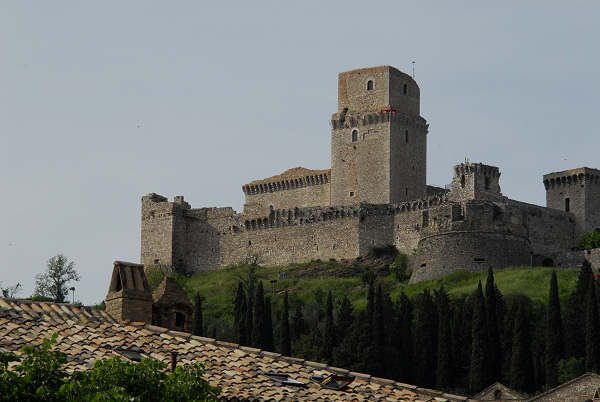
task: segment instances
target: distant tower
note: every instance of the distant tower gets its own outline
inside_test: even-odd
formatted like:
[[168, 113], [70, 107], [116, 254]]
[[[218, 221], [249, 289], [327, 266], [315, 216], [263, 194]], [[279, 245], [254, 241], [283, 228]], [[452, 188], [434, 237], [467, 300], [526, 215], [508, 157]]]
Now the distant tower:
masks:
[[390, 66], [383, 66], [361, 69], [340, 73], [338, 80], [338, 112], [332, 115], [331, 176], [331, 204], [336, 205], [363, 202], [380, 204], [404, 201], [424, 197], [426, 189], [426, 150], [428, 126], [425, 119], [420, 116], [420, 90], [413, 78]]
[[499, 183], [500, 176], [500, 172], [498, 167], [477, 163], [466, 162], [454, 166], [454, 175], [451, 184], [451, 190], [449, 194], [449, 199], [453, 201], [462, 202], [473, 199], [482, 200], [499, 200], [502, 196]]
[[595, 230], [600, 231], [600, 170], [583, 167], [582, 168], [552, 173], [544, 175], [543, 180], [546, 192], [547, 207], [561, 210], [569, 212], [573, 214], [576, 222], [576, 236]]

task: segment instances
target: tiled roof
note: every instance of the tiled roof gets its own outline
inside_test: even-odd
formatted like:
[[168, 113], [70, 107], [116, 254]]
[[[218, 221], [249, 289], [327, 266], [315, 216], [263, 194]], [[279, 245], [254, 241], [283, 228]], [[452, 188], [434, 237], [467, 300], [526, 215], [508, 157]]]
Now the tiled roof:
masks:
[[[364, 374], [352, 373], [356, 378], [347, 391], [337, 391], [326, 389], [310, 381], [310, 376], [326, 376], [332, 374], [348, 374], [347, 370], [339, 369], [316, 363], [282, 356], [278, 354], [196, 336], [136, 322], [116, 323], [106, 312], [64, 304], [40, 303], [0, 298], [0, 350], [18, 352], [22, 346], [29, 344], [39, 344], [43, 338], [48, 338], [55, 332], [59, 334], [56, 349], [68, 354], [67, 370], [88, 370], [96, 359], [114, 358], [116, 348], [135, 349], [154, 359], [169, 363], [171, 351], [178, 352], [178, 364], [187, 364], [197, 361], [205, 361], [207, 370], [205, 376], [211, 384], [222, 388], [222, 395], [225, 399], [250, 400], [378, 400], [425, 401], [466, 400], [466, 398], [423, 389], [389, 380], [375, 378]], [[299, 387], [279, 385], [263, 374], [274, 371], [287, 374], [293, 379], [305, 383], [307, 387]]]

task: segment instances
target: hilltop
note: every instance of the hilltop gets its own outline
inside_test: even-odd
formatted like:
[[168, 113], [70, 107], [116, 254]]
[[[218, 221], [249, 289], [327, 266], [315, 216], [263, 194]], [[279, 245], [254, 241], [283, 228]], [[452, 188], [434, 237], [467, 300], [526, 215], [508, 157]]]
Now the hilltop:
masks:
[[[263, 281], [266, 296], [271, 296], [274, 306], [274, 311], [278, 311], [283, 293], [287, 290], [293, 306], [300, 302], [305, 305], [312, 303], [323, 304], [330, 290], [336, 300], [346, 295], [357, 310], [365, 309], [367, 289], [365, 275], [370, 272], [395, 301], [402, 291], [411, 298], [425, 289], [438, 289], [443, 286], [453, 298], [469, 295], [475, 290], [479, 281], [485, 282], [487, 272], [459, 271], [440, 279], [412, 284], [397, 281], [390, 268], [395, 256], [383, 253], [383, 255], [347, 260], [314, 261], [306, 263], [283, 266], [259, 266], [252, 274], [249, 266], [234, 266], [215, 271], [194, 273], [191, 277], [179, 276], [178, 281], [193, 300], [193, 296], [198, 292], [205, 300], [203, 306], [205, 325], [209, 328], [214, 325], [227, 332], [226, 327], [232, 323], [234, 294], [239, 281], [247, 281], [250, 274]], [[496, 284], [505, 297], [517, 294], [526, 295], [536, 303], [547, 303], [550, 279], [553, 268], [541, 267], [512, 267], [494, 271]], [[565, 300], [575, 286], [579, 270], [575, 268], [557, 269], [557, 273], [561, 300]]]

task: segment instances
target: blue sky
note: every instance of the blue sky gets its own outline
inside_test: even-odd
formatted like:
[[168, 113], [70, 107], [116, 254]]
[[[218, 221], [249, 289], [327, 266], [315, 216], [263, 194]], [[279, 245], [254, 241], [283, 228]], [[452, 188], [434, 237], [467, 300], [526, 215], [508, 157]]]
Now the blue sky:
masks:
[[243, 203], [241, 184], [295, 167], [326, 168], [330, 166], [329, 118], [337, 110], [337, 72], [356, 68], [388, 64], [410, 73], [413, 59], [416, 63], [416, 79], [421, 88], [421, 112], [430, 124], [428, 151], [428, 184], [442, 185], [451, 181], [452, 165], [465, 159], [500, 166], [502, 193], [518, 200], [544, 205], [545, 196], [541, 178], [545, 173], [583, 166], [599, 168], [597, 122], [600, 101], [599, 2], [564, 2], [398, 1], [386, 2], [324, 1], [284, 2], [109, 1], [97, 2], [65, 1], [43, 2], [4, 0], [0, 5], [0, 190], [0, 257], [0, 280], [5, 285], [23, 283], [22, 297], [32, 294], [35, 274], [44, 271], [46, 259], [60, 252], [74, 260], [83, 280], [76, 284], [76, 299], [95, 304], [105, 297], [114, 259], [140, 261], [140, 197], [150, 191], [171, 197], [181, 193], [193, 207], [232, 206], [239, 211]]

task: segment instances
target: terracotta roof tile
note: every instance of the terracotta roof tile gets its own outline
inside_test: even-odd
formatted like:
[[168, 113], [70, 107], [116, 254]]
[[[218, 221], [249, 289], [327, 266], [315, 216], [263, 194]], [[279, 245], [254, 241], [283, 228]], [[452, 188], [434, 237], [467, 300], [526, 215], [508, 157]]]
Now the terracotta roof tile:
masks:
[[[206, 361], [206, 378], [211, 384], [221, 386], [224, 399], [275, 400], [346, 400], [360, 401], [367, 400], [434, 401], [436, 397], [451, 400], [462, 400], [466, 398], [444, 394], [359, 373], [349, 373], [357, 378], [346, 391], [336, 391], [323, 388], [308, 379], [313, 375], [324, 376], [349, 372], [341, 368], [329, 367], [324, 364], [283, 356], [279, 354], [197, 336], [139, 323], [120, 324], [115, 322], [106, 312], [92, 310], [86, 307], [76, 307], [66, 304], [37, 303], [12, 299], [0, 299], [0, 347], [4, 350], [18, 352], [24, 344], [39, 344], [42, 338], [47, 338], [56, 332], [60, 340], [56, 347], [67, 354], [67, 370], [86, 370], [92, 368], [94, 360], [115, 357], [114, 349], [118, 347], [136, 349], [157, 360], [170, 363], [170, 351], [178, 351], [178, 364], [187, 364], [197, 361]], [[282, 386], [263, 375], [270, 370], [288, 374], [292, 378], [304, 383], [305, 387]]]

